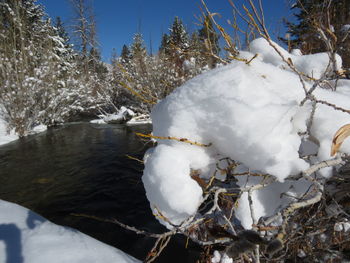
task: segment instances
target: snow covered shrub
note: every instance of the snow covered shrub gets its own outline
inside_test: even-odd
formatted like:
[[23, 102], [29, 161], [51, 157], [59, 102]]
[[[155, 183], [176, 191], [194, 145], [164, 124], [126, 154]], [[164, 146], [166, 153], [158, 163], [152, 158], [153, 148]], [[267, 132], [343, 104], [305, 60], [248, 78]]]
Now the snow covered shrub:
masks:
[[19, 136], [23, 136], [29, 133], [38, 124], [52, 125], [63, 122], [74, 113], [95, 107], [99, 102], [97, 92], [104, 84], [97, 75], [93, 72], [87, 76], [79, 72], [75, 54], [65, 38], [60, 36], [62, 29], [53, 27], [50, 20], [46, 18], [41, 6], [32, 1], [6, 1], [0, 2], [0, 61], [0, 97], [1, 113], [8, 124], [10, 130], [14, 129]]
[[[325, 178], [332, 176], [331, 166], [341, 163], [341, 158], [325, 162], [329, 159], [333, 135], [339, 127], [350, 122], [349, 110], [350, 106], [350, 81], [346, 79], [336, 80], [330, 76], [328, 54], [324, 53], [309, 55], [293, 55], [271, 41], [260, 38], [251, 43], [249, 51], [240, 51], [238, 59], [227, 65], [207, 72], [188, 81], [156, 105], [152, 110], [153, 132], [152, 137], [157, 140], [157, 146], [147, 152], [145, 159], [145, 167], [142, 179], [153, 211], [159, 221], [170, 229], [184, 233], [200, 244], [211, 244], [222, 243], [209, 235], [211, 227], [207, 224], [220, 225], [229, 232], [234, 234], [245, 229], [273, 226], [280, 231], [272, 232], [278, 237], [267, 246], [266, 251], [274, 252], [273, 246], [279, 242], [278, 249], [282, 244], [282, 240], [285, 235], [286, 220], [295, 209], [317, 202], [321, 199]], [[350, 153], [350, 142], [345, 142], [340, 149], [343, 153]], [[336, 56], [336, 68], [341, 69], [341, 58]], [[316, 179], [310, 176], [316, 173]], [[293, 66], [289, 67], [286, 60]]]

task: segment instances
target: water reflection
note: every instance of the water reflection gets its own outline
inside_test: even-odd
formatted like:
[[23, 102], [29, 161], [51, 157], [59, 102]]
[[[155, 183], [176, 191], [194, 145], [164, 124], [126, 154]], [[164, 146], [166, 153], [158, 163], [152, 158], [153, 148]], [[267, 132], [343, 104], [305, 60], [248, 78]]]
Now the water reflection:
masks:
[[[145, 196], [144, 189], [141, 181], [142, 165], [137, 162], [127, 158], [126, 153], [141, 159], [147, 146], [136, 136], [135, 132], [149, 133], [151, 129], [150, 125], [129, 127], [114, 125], [101, 125], [85, 123], [77, 123], [51, 129], [44, 133], [26, 138], [0, 147], [0, 198], [9, 201], [22, 205], [38, 213], [56, 223], [73, 227], [102, 241], [117, 247], [140, 259], [144, 259], [147, 253], [153, 245], [154, 240], [138, 236], [122, 229], [115, 225], [84, 218], [71, 216], [71, 212], [98, 216], [106, 218], [116, 218], [125, 223], [151, 231], [161, 232], [163, 229], [154, 218], [149, 208], [149, 204]], [[156, 262], [194, 262], [197, 255], [196, 250], [185, 250], [183, 238], [175, 238], [163, 256]]]

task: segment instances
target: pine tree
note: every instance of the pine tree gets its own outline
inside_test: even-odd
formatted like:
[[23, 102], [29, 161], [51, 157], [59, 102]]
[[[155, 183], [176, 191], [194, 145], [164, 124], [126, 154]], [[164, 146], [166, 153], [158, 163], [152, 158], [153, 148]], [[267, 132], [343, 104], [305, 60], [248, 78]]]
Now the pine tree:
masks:
[[134, 66], [134, 71], [138, 74], [145, 74], [147, 70], [146, 64], [147, 54], [146, 47], [144, 46], [144, 42], [142, 36], [142, 34], [138, 33], [136, 33], [133, 38], [133, 42], [130, 49], [131, 53], [131, 60]]
[[54, 25], [57, 31], [58, 36], [62, 38], [64, 40], [65, 44], [66, 47], [70, 46], [69, 42], [70, 40], [69, 36], [66, 30], [60, 17], [56, 17], [55, 23]]
[[170, 38], [168, 34], [164, 33], [162, 36], [161, 43], [159, 48], [159, 52], [164, 54], [169, 55], [170, 53]]
[[90, 71], [96, 73], [98, 77], [98, 78], [103, 79], [105, 78], [105, 74], [107, 73], [107, 69], [105, 65], [101, 61], [101, 56], [100, 51], [96, 48], [91, 48], [89, 54], [89, 61], [88, 59], [89, 67]]
[[169, 50], [168, 55], [170, 62], [174, 64], [176, 68], [176, 72], [175, 73], [179, 78], [183, 78], [185, 73], [183, 68], [183, 64], [185, 60], [189, 57], [188, 51], [189, 47], [189, 38], [184, 26], [181, 20], [177, 17], [175, 17], [174, 21], [170, 29], [169, 42]]
[[131, 58], [138, 58], [146, 56], [146, 46], [145, 48], [144, 43], [142, 35], [143, 34], [137, 33], [134, 36], [132, 45], [131, 46]]
[[206, 51], [215, 55], [219, 55], [220, 50], [219, 43], [219, 37], [217, 33], [214, 28], [211, 18], [207, 15], [204, 19], [201, 30], [200, 28], [199, 31], [199, 37], [202, 42], [203, 42], [203, 46]]
[[64, 46], [64, 48], [58, 47], [54, 50], [56, 50], [56, 54], [63, 59], [62, 70], [66, 72], [70, 70], [71, 66], [71, 62], [72, 64], [75, 60], [76, 54], [73, 49], [73, 45], [70, 43], [70, 39], [68, 34], [62, 22], [60, 17], [56, 17], [56, 22], [55, 20], [54, 26], [56, 30], [56, 34], [61, 38]]
[[175, 17], [174, 21], [170, 30], [170, 32], [169, 41], [172, 48], [176, 49], [180, 49], [181, 51], [185, 51], [189, 46], [189, 38], [184, 26], [181, 20], [177, 17]]
[[[40, 122], [47, 124], [53, 123], [55, 119], [61, 118], [64, 110], [65, 110], [64, 103], [58, 98], [57, 94], [63, 94], [59, 89], [65, 89], [67, 85], [66, 79], [67, 77], [66, 73], [70, 63], [63, 54], [68, 53], [64, 46], [64, 41], [58, 34], [57, 29], [51, 25], [51, 21], [47, 19], [41, 6], [35, 4], [35, 1], [25, 0], [11, 1], [13, 0], [4, 0], [0, 2], [0, 61], [2, 61], [0, 68], [0, 86], [2, 87], [0, 91], [0, 103], [3, 107], [4, 114], [11, 130], [13, 127], [20, 136], [25, 135], [32, 127]], [[56, 108], [55, 103], [60, 106], [60, 108]]]
[[203, 43], [200, 39], [198, 31], [194, 31], [191, 35], [190, 42], [189, 50], [190, 56], [191, 58], [195, 59], [195, 65], [198, 70], [208, 64], [208, 60], [210, 60], [205, 52], [203, 52]]
[[124, 44], [122, 48], [121, 55], [122, 62], [128, 62], [131, 58], [131, 53], [128, 47]]

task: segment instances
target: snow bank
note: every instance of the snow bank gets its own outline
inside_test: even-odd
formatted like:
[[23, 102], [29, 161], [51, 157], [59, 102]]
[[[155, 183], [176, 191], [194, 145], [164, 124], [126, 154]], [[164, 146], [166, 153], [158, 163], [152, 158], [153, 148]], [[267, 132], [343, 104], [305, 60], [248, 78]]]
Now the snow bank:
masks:
[[1, 114], [0, 116], [0, 145], [8, 143], [17, 139], [18, 139], [18, 137], [13, 130], [9, 134], [7, 131], [7, 123], [1, 118]]
[[[1, 115], [0, 117], [0, 145], [2, 145], [18, 139], [19, 137], [15, 132], [14, 130], [13, 130], [8, 133], [7, 130], [7, 123], [3, 120], [1, 119]], [[32, 135], [37, 134], [43, 132], [47, 130], [47, 126], [42, 124], [36, 126], [27, 134]]]
[[[1, 114], [0, 115], [0, 145], [2, 145], [18, 139], [19, 137], [14, 130], [8, 131], [7, 129], [8, 125]], [[47, 130], [47, 126], [42, 124], [40, 124], [36, 126], [30, 131], [29, 130], [29, 135], [31, 135], [43, 132]], [[0, 113], [1, 111], [1, 104], [0, 106]]]
[[129, 263], [135, 263], [139, 261], [117, 249], [109, 246], [75, 230], [68, 228], [56, 225], [50, 222], [29, 210], [18, 205], [0, 200], [0, 263], [10, 262], [17, 263], [23, 262], [26, 263], [81, 263], [104, 263], [108, 262]]
[[[274, 175], [282, 185], [287, 176], [299, 173], [310, 165], [299, 157], [299, 149], [308, 150], [298, 133], [305, 132], [311, 106], [306, 103], [303, 108], [298, 105], [305, 96], [298, 76], [287, 67], [272, 47], [263, 39], [257, 39], [251, 43], [250, 52], [241, 52], [241, 56], [250, 59], [258, 52], [258, 57], [248, 65], [235, 60], [229, 65], [209, 71], [187, 82], [155, 106], [152, 112], [153, 132], [154, 136], [169, 136], [187, 139], [205, 144], [211, 143], [210, 147], [205, 148], [186, 144], [172, 140], [158, 140], [158, 145], [146, 160], [143, 178], [147, 196], [155, 213], [159, 211], [174, 223], [179, 223], [194, 213], [201, 201], [202, 191], [198, 184], [190, 177], [190, 170], [200, 170], [200, 177], [207, 178], [213, 175], [213, 166], [219, 158], [228, 157], [241, 163], [252, 170]], [[319, 104], [315, 114], [312, 132], [321, 147], [315, 147], [318, 161], [330, 158], [329, 154], [332, 136], [339, 127], [350, 122], [350, 115]], [[290, 54], [279, 46], [278, 50], [287, 58], [291, 58], [297, 69], [316, 78], [320, 77], [328, 66], [328, 55], [324, 53], [303, 56], [299, 53]], [[345, 108], [350, 108], [350, 81], [341, 80], [336, 92], [326, 89], [318, 90], [314, 93], [317, 98], [324, 99]], [[281, 203], [267, 209], [275, 200], [279, 200], [280, 186], [274, 187], [275, 199], [264, 198], [257, 192], [256, 205], [262, 207], [257, 213], [258, 217], [265, 215]], [[236, 215], [249, 227], [250, 221], [240, 212]], [[345, 143], [340, 150], [350, 153], [350, 143]], [[248, 207], [242, 204], [238, 211], [243, 211]], [[337, 57], [338, 66], [341, 66], [341, 59]], [[311, 87], [312, 83], [306, 82], [307, 89]], [[323, 175], [329, 175], [326, 169]], [[289, 186], [281, 188], [287, 191]]]

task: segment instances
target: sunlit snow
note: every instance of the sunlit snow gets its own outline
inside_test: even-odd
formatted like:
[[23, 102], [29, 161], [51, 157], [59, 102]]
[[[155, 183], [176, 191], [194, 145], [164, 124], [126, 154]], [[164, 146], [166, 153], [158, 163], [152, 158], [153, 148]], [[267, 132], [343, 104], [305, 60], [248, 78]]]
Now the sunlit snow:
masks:
[[25, 208], [15, 204], [0, 200], [0, 263], [83, 263], [104, 263], [108, 262], [129, 263], [141, 262], [117, 249], [107, 245], [73, 229], [56, 225], [50, 222], [44, 218]]
[[[350, 122], [350, 115], [324, 105], [318, 105], [313, 119], [312, 134], [316, 143], [305, 142], [299, 134], [306, 131], [307, 123], [311, 110], [311, 102], [299, 107], [305, 95], [299, 76], [290, 69], [272, 47], [263, 38], [252, 41], [249, 51], [240, 52], [240, 56], [249, 59], [258, 54], [256, 58], [249, 64], [239, 61], [234, 61], [230, 64], [210, 71], [198, 76], [184, 84], [155, 106], [152, 112], [153, 132], [154, 136], [168, 136], [187, 139], [191, 141], [212, 145], [206, 148], [171, 140], [158, 140], [158, 145], [148, 153], [143, 178], [146, 193], [154, 213], [160, 212], [174, 224], [179, 224], [189, 216], [195, 213], [202, 199], [202, 189], [190, 176], [190, 170], [200, 170], [201, 178], [208, 178], [213, 175], [213, 168], [218, 159], [228, 156], [252, 171], [271, 174], [279, 181], [265, 189], [255, 192], [254, 201], [257, 217], [271, 214], [279, 207], [290, 199], [279, 198], [281, 193], [288, 191], [290, 196], [297, 196], [309, 185], [302, 181], [294, 183], [284, 182], [287, 177], [298, 173], [308, 168], [310, 164], [300, 158], [301, 151], [314, 151], [317, 156], [314, 161], [329, 159], [332, 136], [339, 127]], [[276, 46], [286, 59], [290, 58], [298, 71], [318, 79], [327, 68], [329, 60], [328, 55], [324, 53], [303, 56], [299, 52], [289, 53], [281, 47]], [[317, 98], [326, 100], [341, 107], [350, 109], [350, 80], [340, 80], [336, 92], [329, 89], [318, 89], [313, 93]], [[251, 228], [251, 217], [247, 214], [248, 208], [246, 198], [242, 197], [235, 215], [241, 220], [244, 227]], [[350, 153], [350, 143], [345, 143], [340, 150]], [[307, 90], [311, 87], [313, 81], [305, 80]], [[328, 177], [331, 171], [324, 168], [323, 175]], [[337, 68], [341, 67], [341, 58], [337, 56]], [[163, 224], [168, 225], [163, 220], [159, 219]]]

